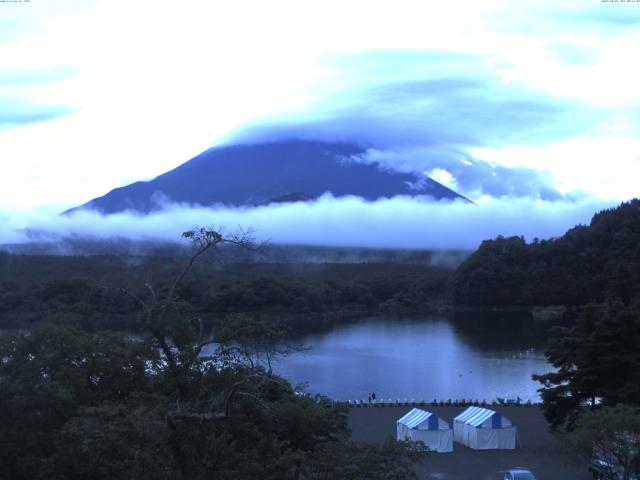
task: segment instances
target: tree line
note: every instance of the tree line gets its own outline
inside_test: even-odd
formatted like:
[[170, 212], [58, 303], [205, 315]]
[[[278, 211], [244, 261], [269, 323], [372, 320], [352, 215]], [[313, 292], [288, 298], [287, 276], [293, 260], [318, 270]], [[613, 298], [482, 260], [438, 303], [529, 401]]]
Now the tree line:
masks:
[[179, 480], [256, 478], [273, 479], [415, 479], [413, 462], [424, 458], [427, 450], [421, 445], [392, 441], [382, 445], [353, 443], [349, 438], [345, 406], [321, 397], [310, 397], [271, 371], [269, 360], [265, 363], [261, 354], [279, 354], [273, 347], [281, 334], [275, 327], [238, 314], [231, 318], [222, 334], [215, 338], [205, 333], [200, 316], [180, 308], [180, 288], [196, 259], [226, 243], [235, 243], [249, 250], [255, 246], [251, 237], [243, 234], [228, 237], [215, 230], [201, 229], [184, 233], [195, 244], [194, 254], [160, 290], [148, 282], [139, 290], [123, 289], [119, 292], [138, 306], [140, 335], [133, 337], [121, 333], [87, 330], [64, 321], [37, 322], [29, 331], [0, 336], [0, 479], [74, 479]]
[[600, 303], [611, 297], [618, 297], [624, 302], [629, 302], [640, 290], [640, 200], [634, 199], [617, 207], [596, 213], [588, 226], [580, 225], [571, 229], [559, 238], [543, 240], [535, 239], [528, 244], [523, 237], [504, 237], [483, 241], [479, 248], [458, 267], [452, 280], [451, 293], [455, 305], [471, 305], [492, 307], [510, 305], [520, 306], [551, 305], [581, 306], [591, 302]]
[[[417, 264], [368, 263], [351, 264], [345, 263], [325, 264], [219, 263], [204, 260], [196, 265], [176, 290], [176, 307], [202, 316], [208, 330], [222, 325], [227, 315], [239, 313], [286, 323], [292, 333], [303, 333], [328, 327], [344, 320], [378, 312], [401, 313], [426, 313], [447, 302], [447, 289], [451, 271], [443, 268]], [[163, 257], [118, 257], [106, 256], [72, 257], [29, 256], [0, 253], [0, 324], [6, 328], [27, 327], [45, 318], [63, 318], [80, 324], [87, 329], [134, 330], [138, 328], [138, 306], [132, 298], [121, 294], [122, 286], [138, 294], [149, 281], [160, 291], [169, 288], [165, 280], [181, 269], [180, 260]]]

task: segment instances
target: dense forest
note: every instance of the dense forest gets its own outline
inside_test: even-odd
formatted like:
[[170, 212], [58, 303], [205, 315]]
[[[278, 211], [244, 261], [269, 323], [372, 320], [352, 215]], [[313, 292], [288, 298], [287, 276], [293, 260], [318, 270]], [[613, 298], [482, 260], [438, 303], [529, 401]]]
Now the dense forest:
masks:
[[484, 241], [478, 249], [457, 268], [452, 282], [451, 293], [455, 304], [491, 307], [504, 306], [536, 306], [555, 305], [578, 306], [593, 302], [602, 303], [606, 298], [617, 297], [626, 303], [640, 291], [640, 200], [634, 199], [617, 207], [596, 213], [588, 226], [576, 226], [561, 237], [547, 240], [538, 240], [528, 243], [521, 237], [502, 237]]
[[[21, 307], [35, 317], [27, 330], [0, 335], [0, 479], [156, 479], [179, 480], [256, 478], [273, 479], [395, 479], [416, 478], [412, 463], [426, 456], [424, 446], [393, 441], [380, 446], [350, 442], [345, 406], [319, 396], [311, 397], [271, 371], [271, 359], [281, 353], [280, 341], [288, 336], [287, 327], [251, 314], [237, 312], [238, 302], [233, 285], [207, 281], [210, 268], [192, 268], [205, 252], [215, 252], [222, 243], [235, 243], [246, 249], [254, 248], [253, 238], [246, 236], [224, 238], [218, 231], [202, 229], [184, 233], [195, 244], [192, 256], [166, 273], [165, 281], [136, 286], [138, 275], [143, 278], [154, 270], [130, 264], [126, 276], [134, 286], [112, 287], [94, 286], [82, 279], [62, 281], [59, 272], [22, 269], [5, 288], [5, 297], [17, 296], [12, 313]], [[240, 291], [254, 295], [249, 308], [287, 312], [299, 297], [317, 286], [297, 290], [293, 300], [278, 291], [278, 280], [244, 279], [250, 283]], [[64, 259], [73, 275], [92, 273], [92, 279], [113, 280], [122, 273], [122, 265], [112, 259], [77, 259], [76, 265]], [[206, 302], [197, 295], [202, 295], [222, 313], [232, 311], [215, 337], [204, 331], [204, 322], [195, 309]], [[124, 318], [135, 317], [138, 335], [105, 331], [99, 321], [120, 310]], [[17, 263], [34, 267], [62, 260], [5, 257], [5, 270], [15, 269]], [[366, 305], [360, 289], [352, 293], [346, 286], [335, 288], [337, 304], [340, 291]], [[331, 273], [316, 286], [330, 285]], [[205, 347], [214, 345], [214, 351], [203, 354]], [[241, 268], [235, 275], [245, 279]], [[189, 284], [187, 273], [195, 273]]]
[[[337, 322], [376, 312], [399, 313], [424, 313], [443, 308], [447, 302], [447, 291], [451, 270], [441, 267], [410, 263], [304, 263], [292, 264], [248, 262], [226, 262], [222, 256], [197, 263], [177, 289], [177, 309], [199, 315], [209, 329], [223, 322], [226, 314], [241, 313], [285, 323], [292, 334], [324, 328]], [[168, 284], [182, 265], [184, 258], [164, 256], [46, 256], [0, 253], [0, 327], [9, 328], [24, 327], [52, 317], [74, 322], [88, 329], [133, 330], [138, 328], [139, 305], [124, 290], [139, 294], [150, 284], [158, 291], [168, 288]]]

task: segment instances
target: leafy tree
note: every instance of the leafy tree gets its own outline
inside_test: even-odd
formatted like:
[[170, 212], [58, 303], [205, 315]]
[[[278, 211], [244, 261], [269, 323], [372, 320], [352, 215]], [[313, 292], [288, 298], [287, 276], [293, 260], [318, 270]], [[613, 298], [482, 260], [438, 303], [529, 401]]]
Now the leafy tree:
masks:
[[270, 345], [279, 338], [278, 327], [248, 316], [229, 320], [226, 344], [238, 347], [230, 353], [214, 349], [214, 339], [204, 333], [202, 320], [182, 305], [178, 290], [199, 256], [228, 244], [253, 249], [253, 240], [243, 233], [228, 237], [214, 229], [198, 229], [184, 234], [196, 247], [191, 257], [182, 265], [173, 282], [160, 288], [147, 284], [144, 293], [122, 290], [142, 308], [141, 324], [145, 332], [139, 339], [99, 332], [88, 332], [63, 323], [41, 324], [29, 332], [1, 337], [0, 355], [0, 478], [16, 480], [45, 478], [72, 480], [89, 478], [123, 480], [144, 479], [185, 480], [261, 478], [265, 480], [335, 478], [416, 478], [411, 461], [421, 458], [421, 450], [403, 443], [382, 447], [354, 444], [348, 440], [347, 407], [304, 395], [259, 362], [247, 362], [262, 352], [273, 355]]
[[595, 408], [600, 405], [613, 406], [619, 403], [640, 405], [640, 373], [638, 369], [640, 362], [640, 311], [637, 305], [624, 306], [620, 303], [613, 303], [604, 308], [593, 306], [586, 308], [572, 328], [555, 328], [546, 353], [548, 360], [558, 370], [547, 374], [532, 376], [544, 386], [539, 390], [543, 401], [544, 412], [552, 427], [556, 428], [562, 426], [571, 428], [574, 419], [584, 408]]
[[368, 445], [349, 442], [342, 444], [328, 444], [322, 447], [306, 466], [304, 472], [304, 478], [311, 480], [341, 480], [347, 478], [354, 480], [400, 480], [415, 478], [414, 462], [420, 461], [426, 458], [428, 450], [422, 442], [398, 442], [390, 439], [380, 445]]
[[104, 403], [126, 403], [133, 392], [147, 392], [152, 381], [146, 370], [158, 360], [155, 352], [142, 342], [131, 342], [112, 334], [90, 334], [68, 326], [41, 323], [29, 333], [2, 337], [0, 344], [0, 413], [0, 462], [3, 466], [0, 475], [16, 480], [38, 478], [42, 472], [53, 468], [51, 462], [56, 450], [55, 433], [77, 415], [82, 408], [99, 406]]
[[223, 325], [216, 333], [215, 339], [219, 344], [219, 354], [225, 358], [240, 362], [245, 361], [253, 372], [256, 367], [264, 366], [270, 374], [272, 371], [272, 361], [278, 356], [282, 356], [301, 351], [301, 347], [292, 345], [289, 341], [289, 330], [283, 321], [272, 316], [263, 316], [258, 318], [245, 314], [231, 314], [226, 317]]
[[585, 412], [576, 423], [573, 431], [562, 435], [566, 445], [581, 456], [590, 466], [596, 477], [603, 480], [632, 480], [640, 477], [640, 412], [637, 407], [632, 407], [625, 405], [619, 405], [615, 407], [606, 407], [593, 411]]
[[493, 240], [484, 241], [476, 252], [461, 265], [456, 272], [453, 284], [453, 293], [456, 303], [479, 305], [517, 305], [523, 303], [522, 291], [529, 262], [526, 243], [522, 237], [511, 237], [507, 238], [500, 236]]
[[56, 449], [52, 460], [53, 474], [65, 479], [79, 479], [90, 478], [98, 480], [124, 479], [149, 480], [165, 480], [181, 478], [170, 444], [171, 433], [166, 422], [163, 409], [158, 407], [164, 405], [164, 398], [156, 396], [125, 403], [104, 404], [97, 407], [84, 407], [54, 434]]

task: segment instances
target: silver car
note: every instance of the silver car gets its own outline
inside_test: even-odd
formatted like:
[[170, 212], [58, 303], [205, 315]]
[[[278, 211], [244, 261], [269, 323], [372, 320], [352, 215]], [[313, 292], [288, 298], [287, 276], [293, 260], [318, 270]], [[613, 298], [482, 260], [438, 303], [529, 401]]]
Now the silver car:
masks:
[[536, 478], [532, 472], [526, 469], [519, 467], [515, 467], [508, 470], [497, 472], [491, 476], [491, 480], [536, 480]]

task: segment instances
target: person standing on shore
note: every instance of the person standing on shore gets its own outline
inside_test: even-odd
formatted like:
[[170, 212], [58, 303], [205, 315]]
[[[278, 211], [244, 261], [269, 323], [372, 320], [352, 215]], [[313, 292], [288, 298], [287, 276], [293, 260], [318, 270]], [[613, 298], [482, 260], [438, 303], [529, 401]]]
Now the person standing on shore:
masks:
[[372, 400], [372, 395], [370, 392], [368, 395], [368, 403], [371, 404]]
[[372, 391], [371, 396], [372, 401], [374, 401], [375, 403], [376, 395], [374, 391], [373, 393]]

